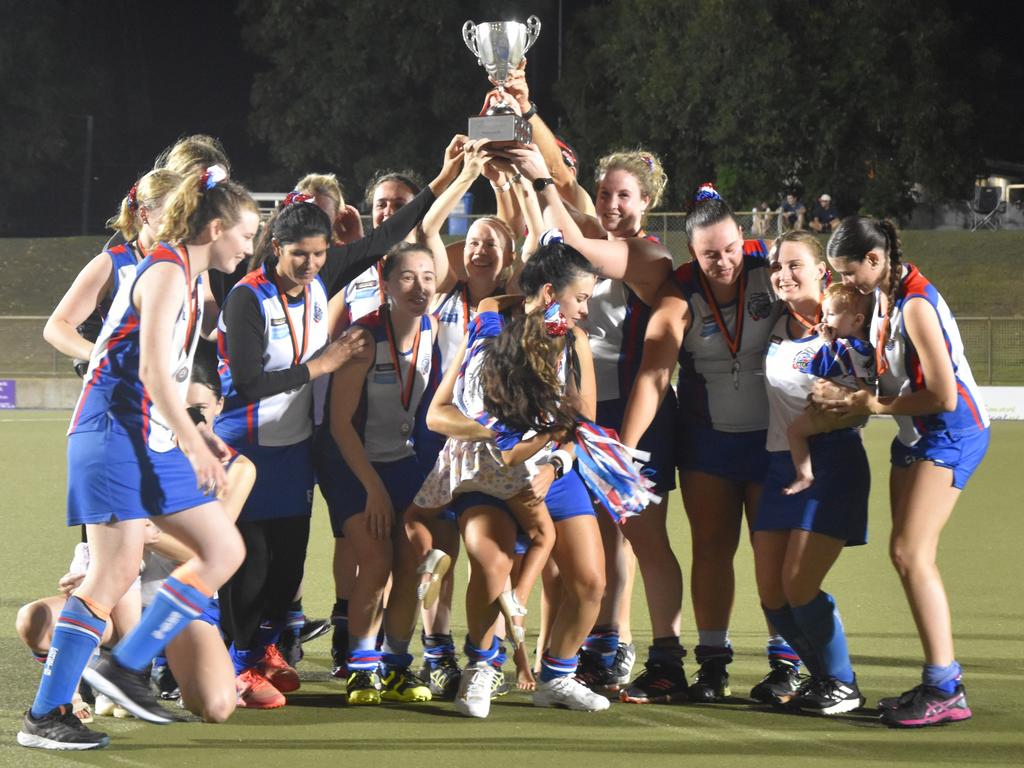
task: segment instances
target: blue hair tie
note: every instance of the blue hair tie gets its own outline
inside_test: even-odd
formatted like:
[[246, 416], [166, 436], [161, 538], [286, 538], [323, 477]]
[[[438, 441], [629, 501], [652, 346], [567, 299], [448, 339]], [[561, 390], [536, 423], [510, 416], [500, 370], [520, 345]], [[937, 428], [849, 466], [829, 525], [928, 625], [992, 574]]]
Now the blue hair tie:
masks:
[[722, 200], [721, 196], [715, 188], [712, 182], [704, 182], [698, 189], [694, 197], [694, 202], [701, 202], [707, 200]]
[[539, 243], [542, 247], [554, 243], [564, 243], [564, 239], [562, 231], [556, 227], [545, 231], [540, 237]]

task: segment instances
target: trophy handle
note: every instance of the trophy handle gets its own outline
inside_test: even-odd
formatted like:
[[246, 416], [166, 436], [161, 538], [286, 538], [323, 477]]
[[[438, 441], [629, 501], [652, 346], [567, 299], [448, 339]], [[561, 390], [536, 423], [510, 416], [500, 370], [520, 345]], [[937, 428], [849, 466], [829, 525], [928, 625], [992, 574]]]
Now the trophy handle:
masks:
[[477, 46], [476, 37], [476, 24], [468, 19], [462, 28], [463, 38], [466, 45], [477, 58], [479, 63], [481, 63], [480, 57], [480, 53]]
[[538, 38], [541, 30], [541, 20], [535, 15], [531, 15], [526, 22], [527, 39], [523, 51], [523, 56], [531, 48]]

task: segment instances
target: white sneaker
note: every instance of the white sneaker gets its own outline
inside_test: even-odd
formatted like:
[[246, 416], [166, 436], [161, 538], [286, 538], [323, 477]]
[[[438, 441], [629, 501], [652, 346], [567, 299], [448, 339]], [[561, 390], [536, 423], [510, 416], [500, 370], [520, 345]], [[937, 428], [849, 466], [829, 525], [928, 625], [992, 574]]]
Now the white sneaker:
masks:
[[422, 602], [422, 608], [430, 608], [437, 601], [442, 584], [442, 580], [449, 569], [451, 564], [451, 559], [449, 555], [439, 549], [432, 549], [427, 554], [424, 560], [417, 568], [417, 573], [428, 578], [417, 585], [417, 599]]
[[561, 676], [545, 682], [538, 682], [536, 690], [533, 696], [533, 705], [539, 707], [562, 707], [573, 710], [584, 711], [601, 711], [610, 708], [610, 703], [608, 699], [594, 692], [576, 680], [573, 675]]
[[492, 665], [486, 662], [476, 662], [468, 665], [462, 673], [458, 692], [455, 701], [456, 710], [461, 714], [472, 717], [486, 718], [489, 714], [495, 669]]

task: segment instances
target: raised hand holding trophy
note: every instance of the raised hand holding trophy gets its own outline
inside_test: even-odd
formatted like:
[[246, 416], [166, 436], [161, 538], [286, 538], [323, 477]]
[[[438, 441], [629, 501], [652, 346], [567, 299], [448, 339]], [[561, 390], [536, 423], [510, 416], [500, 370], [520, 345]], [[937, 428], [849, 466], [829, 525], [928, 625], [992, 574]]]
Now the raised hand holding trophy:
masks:
[[[507, 80], [511, 71], [519, 67], [529, 49], [537, 41], [542, 23], [537, 16], [531, 15], [525, 24], [513, 21], [475, 23], [467, 20], [463, 27], [463, 37], [467, 46], [477, 58], [479, 64], [484, 67], [490, 79], [496, 83], [499, 94], [503, 93], [503, 85]], [[468, 134], [470, 139], [489, 139], [492, 143], [503, 142], [531, 143], [532, 131], [528, 121], [520, 116], [506, 103], [490, 107], [483, 115], [469, 118]]]

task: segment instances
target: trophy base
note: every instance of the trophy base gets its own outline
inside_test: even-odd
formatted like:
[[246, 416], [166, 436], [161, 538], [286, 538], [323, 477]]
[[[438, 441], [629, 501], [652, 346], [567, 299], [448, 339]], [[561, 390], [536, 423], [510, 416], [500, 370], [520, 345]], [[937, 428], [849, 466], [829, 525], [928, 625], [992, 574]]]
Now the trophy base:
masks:
[[528, 121], [515, 114], [501, 114], [488, 116], [470, 117], [468, 123], [468, 135], [471, 140], [488, 139], [494, 146], [503, 143], [520, 143], [527, 144], [532, 141], [532, 130]]

